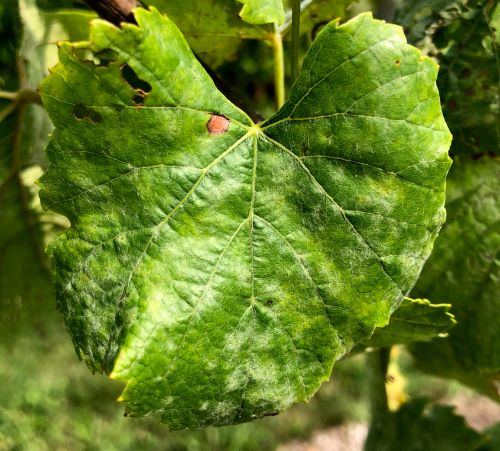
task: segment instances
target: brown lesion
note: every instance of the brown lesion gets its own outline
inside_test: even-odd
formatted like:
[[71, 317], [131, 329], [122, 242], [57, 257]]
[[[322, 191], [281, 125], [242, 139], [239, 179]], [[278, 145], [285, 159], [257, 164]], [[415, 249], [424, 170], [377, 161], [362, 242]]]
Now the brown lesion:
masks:
[[230, 124], [230, 120], [224, 116], [220, 115], [212, 114], [207, 124], [207, 129], [210, 135], [218, 135], [226, 133], [228, 129]]

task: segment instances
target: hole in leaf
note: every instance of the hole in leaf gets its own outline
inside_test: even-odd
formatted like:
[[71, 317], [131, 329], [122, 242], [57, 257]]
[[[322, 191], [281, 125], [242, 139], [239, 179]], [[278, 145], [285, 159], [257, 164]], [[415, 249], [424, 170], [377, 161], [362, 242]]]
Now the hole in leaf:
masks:
[[137, 105], [144, 105], [145, 96], [144, 95], [139, 93], [133, 97], [133, 102]]
[[152, 86], [147, 82], [139, 78], [133, 69], [127, 64], [126, 64], [121, 67], [122, 75], [124, 79], [132, 88], [136, 90], [140, 90], [146, 93], [150, 92], [152, 90]]
[[89, 49], [79, 48], [74, 48], [73, 50], [74, 54], [78, 59], [80, 62], [88, 64], [89, 63], [93, 63], [94, 59], [94, 54]]
[[106, 49], [94, 54], [94, 63], [99, 66], [104, 67], [106, 67], [117, 60], [118, 56], [116, 52], [112, 50], [108, 49]]
[[102, 122], [102, 115], [98, 112], [94, 110], [88, 108], [84, 105], [78, 102], [73, 109], [73, 113], [76, 119], [80, 120], [87, 119], [91, 122], [95, 124]]
[[87, 117], [89, 113], [89, 110], [82, 104], [76, 104], [74, 107], [73, 112], [74, 116], [78, 119], [81, 120]]
[[93, 110], [89, 110], [89, 116], [88, 116], [91, 122], [96, 123], [101, 123], [102, 121], [102, 115], [98, 112]]

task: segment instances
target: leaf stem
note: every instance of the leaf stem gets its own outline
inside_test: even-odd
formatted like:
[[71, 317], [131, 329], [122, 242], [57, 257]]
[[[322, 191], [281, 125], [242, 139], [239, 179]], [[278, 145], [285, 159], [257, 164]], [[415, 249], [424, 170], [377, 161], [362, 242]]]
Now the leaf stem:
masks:
[[0, 99], [12, 100], [0, 113], [0, 122], [1, 122], [19, 107], [25, 104], [31, 103], [42, 104], [41, 98], [37, 91], [33, 89], [27, 88], [23, 88], [18, 91], [14, 92], [0, 91]]
[[85, 0], [88, 5], [97, 12], [100, 17], [118, 26], [123, 22], [136, 23], [132, 10], [135, 8], [141, 6], [140, 2], [136, 0]]
[[27, 108], [26, 104], [21, 104], [18, 109], [17, 113], [14, 137], [12, 157], [12, 170], [17, 183], [20, 203], [25, 222], [33, 245], [36, 257], [42, 269], [50, 276], [50, 269], [43, 250], [43, 246], [38, 235], [36, 223], [30, 204], [30, 199], [22, 179], [21, 170], [22, 136], [22, 132]]
[[283, 105], [285, 101], [285, 79], [284, 60], [283, 41], [282, 36], [276, 28], [274, 34], [273, 32], [271, 42], [272, 40], [274, 63], [274, 80], [275, 94], [276, 106], [279, 110]]
[[[279, 27], [279, 30], [282, 36], [285, 36], [291, 28], [292, 24], [292, 11], [288, 10], [285, 15], [285, 20], [284, 24]], [[303, 13], [305, 9], [306, 9], [316, 0], [302, 0], [300, 3], [300, 12]]]
[[389, 411], [387, 399], [386, 380], [388, 366], [389, 364], [391, 347], [374, 350], [374, 351], [367, 353], [367, 360], [369, 384], [370, 410], [372, 419], [372, 423]]
[[292, 0], [292, 25], [291, 48], [291, 86], [294, 83], [298, 75], [298, 63], [299, 43], [300, 21], [301, 5], [300, 0]]
[[17, 92], [13, 92], [0, 90], [0, 98], [10, 100], [16, 100], [17, 98]]
[[1, 111], [0, 112], [0, 122], [1, 122], [7, 118], [10, 114], [16, 110], [17, 106], [18, 106], [16, 102], [11, 102]]

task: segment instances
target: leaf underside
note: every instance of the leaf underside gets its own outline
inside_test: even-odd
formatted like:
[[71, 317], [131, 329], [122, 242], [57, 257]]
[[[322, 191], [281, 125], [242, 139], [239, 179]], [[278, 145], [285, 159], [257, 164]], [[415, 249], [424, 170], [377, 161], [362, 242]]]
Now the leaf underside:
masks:
[[453, 314], [449, 313], [450, 304], [433, 304], [425, 299], [415, 299], [405, 298], [398, 308], [391, 316], [389, 324], [382, 328], [377, 328], [372, 336], [368, 339], [363, 340], [362, 344], [367, 347], [388, 347], [399, 344], [407, 344], [415, 342], [427, 342], [436, 337], [443, 337], [456, 323]]
[[280, 26], [283, 23], [285, 14], [284, 9], [283, 0], [236, 0], [240, 3], [244, 3], [239, 15], [242, 19], [251, 24], [262, 24], [275, 23]]
[[52, 165], [40, 183], [43, 206], [66, 215], [73, 226], [50, 246], [58, 301], [77, 350], [91, 368], [127, 382], [122, 396], [129, 416], [159, 412], [172, 429], [231, 424], [278, 413], [297, 401], [308, 400], [330, 375], [333, 363], [377, 326], [382, 326], [414, 283], [444, 219], [444, 185], [449, 163], [450, 135], [442, 116], [435, 81], [438, 66], [407, 44], [401, 29], [362, 15], [340, 27], [334, 22], [324, 28], [312, 46], [286, 106], [266, 122], [257, 126], [221, 94], [193, 56], [181, 33], [170, 20], [155, 11], [136, 10], [137, 24], [117, 28], [103, 21], [94, 22], [89, 43], [61, 44], [60, 62], [41, 86], [41, 94], [56, 128], [47, 151]]

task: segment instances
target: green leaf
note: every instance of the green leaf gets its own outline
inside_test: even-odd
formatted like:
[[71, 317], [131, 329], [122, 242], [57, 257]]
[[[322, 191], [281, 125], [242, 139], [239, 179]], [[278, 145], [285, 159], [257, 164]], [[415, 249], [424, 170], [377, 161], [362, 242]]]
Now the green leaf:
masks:
[[236, 0], [240, 3], [244, 4], [240, 12], [240, 17], [245, 21], [251, 24], [257, 25], [262, 24], [274, 23], [280, 26], [284, 21], [285, 12], [284, 11], [283, 0]]
[[0, 235], [0, 328], [2, 332], [2, 344], [10, 346], [18, 339], [26, 320], [32, 315], [42, 321], [45, 316], [45, 312], [54, 310], [54, 293], [49, 275], [47, 259], [43, 252], [44, 238], [49, 236], [56, 230], [60, 231], [61, 227], [56, 227], [52, 221], [54, 214], [42, 214], [36, 191], [33, 186], [34, 178], [41, 175], [41, 171], [33, 167], [21, 173], [14, 173], [0, 185], [0, 210], [2, 214], [2, 231]]
[[368, 451], [425, 451], [429, 450], [450, 451], [471, 451], [478, 450], [487, 441], [487, 437], [481, 435], [466, 424], [464, 418], [454, 413], [452, 406], [442, 405], [429, 405], [429, 400], [422, 398], [417, 398], [404, 405], [396, 412], [388, 412], [380, 416], [372, 423], [364, 449]]
[[201, 57], [204, 62], [214, 67], [220, 66], [224, 62], [235, 58], [240, 42], [247, 39], [270, 40], [272, 31], [272, 27], [268, 25], [258, 26], [243, 21], [239, 16], [241, 5], [234, 0], [186, 0], [182, 2], [166, 0], [147, 0], [143, 3], [149, 6], [153, 6], [161, 12], [166, 14], [181, 30], [194, 52]]
[[500, 2], [492, 0], [420, 0], [415, 2], [404, 2], [397, 16], [397, 21], [403, 25], [409, 34], [409, 42], [424, 48], [425, 53], [437, 59], [441, 67], [438, 84], [446, 120], [454, 136], [452, 150], [456, 153], [489, 153], [500, 154], [500, 67], [497, 63], [500, 59]]
[[[352, 0], [311, 0], [313, 1], [301, 2], [301, 20], [300, 33], [308, 33], [313, 37], [316, 35], [320, 28], [335, 19], [344, 18], [353, 3]], [[291, 26], [291, 10], [285, 14], [285, 26], [288, 30]], [[365, 9], [369, 10], [370, 8]]]
[[59, 10], [50, 10], [42, 11], [41, 15], [46, 25], [46, 42], [55, 43], [62, 40], [69, 40], [73, 41], [87, 39], [89, 31], [89, 22], [98, 16], [93, 12], [75, 9], [61, 9]]
[[396, 311], [392, 314], [388, 325], [382, 328], [377, 328], [372, 336], [368, 339], [363, 340], [363, 344], [368, 347], [388, 347], [398, 344], [408, 344], [417, 341], [427, 342], [434, 338], [444, 336], [456, 323], [453, 314], [449, 313], [450, 304], [433, 304], [425, 299], [415, 299], [405, 298]]
[[413, 350], [420, 368], [435, 374], [456, 378], [500, 400], [493, 381], [500, 377], [500, 321], [498, 313], [500, 306], [499, 292], [500, 288], [500, 199], [498, 195], [500, 188], [500, 161], [483, 157], [478, 161], [457, 159], [449, 176], [447, 200], [448, 220], [436, 243], [433, 253], [412, 293], [416, 296], [422, 296], [452, 302], [458, 325], [450, 331], [449, 338], [415, 346]]
[[416, 279], [444, 219], [444, 183], [450, 162], [447, 152], [451, 139], [441, 114], [435, 80], [438, 66], [407, 44], [401, 29], [363, 15], [339, 27], [333, 22], [320, 33], [284, 108], [266, 123], [256, 125], [220, 93], [194, 57], [175, 24], [155, 11], [136, 10], [138, 26], [127, 24], [120, 29], [104, 21], [94, 21], [89, 42], [60, 46], [60, 63], [43, 83], [40, 91], [56, 129], [47, 150], [52, 165], [41, 182], [43, 206], [67, 216], [73, 226], [50, 246], [58, 301], [78, 352], [94, 371], [104, 371], [127, 383], [123, 395], [130, 416], [159, 412], [172, 429], [236, 423], [278, 413], [297, 401], [307, 400], [329, 376], [334, 362], [377, 326], [383, 326]]

